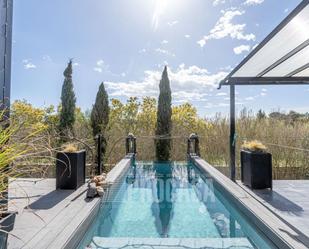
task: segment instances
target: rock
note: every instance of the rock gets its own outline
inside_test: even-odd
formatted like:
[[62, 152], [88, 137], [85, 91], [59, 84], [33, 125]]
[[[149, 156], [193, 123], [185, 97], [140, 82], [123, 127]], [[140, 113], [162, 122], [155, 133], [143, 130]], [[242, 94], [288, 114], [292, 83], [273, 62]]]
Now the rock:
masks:
[[97, 178], [99, 182], [104, 181], [105, 181], [106, 177], [107, 176], [101, 175], [97, 177]]
[[101, 187], [97, 187], [96, 189], [99, 196], [102, 197], [104, 194], [104, 189]]
[[109, 182], [105, 181], [103, 182], [102, 182], [100, 186], [104, 189], [106, 189], [112, 184]]
[[93, 182], [97, 185], [95, 186], [100, 186], [100, 182], [101, 182], [105, 181], [106, 177], [106, 174], [103, 173], [102, 175], [94, 176], [91, 181], [92, 182]]
[[105, 181], [101, 181], [97, 184], [102, 187], [107, 184], [106, 183]]
[[86, 194], [87, 198], [93, 198], [97, 195], [97, 191], [96, 184], [93, 182], [88, 185], [87, 196]]

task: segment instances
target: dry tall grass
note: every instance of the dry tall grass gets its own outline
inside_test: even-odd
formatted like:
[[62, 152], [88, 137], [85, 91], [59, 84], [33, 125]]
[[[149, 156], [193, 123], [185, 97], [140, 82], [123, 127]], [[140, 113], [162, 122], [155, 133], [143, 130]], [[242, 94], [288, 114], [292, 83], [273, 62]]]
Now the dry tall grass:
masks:
[[[309, 120], [308, 115], [301, 115], [293, 112], [288, 115], [274, 113], [268, 116], [255, 114], [244, 109], [237, 119], [237, 136], [236, 140], [237, 150], [237, 163], [239, 167], [240, 149], [244, 141], [258, 140], [265, 144], [273, 156], [274, 174], [275, 178], [283, 179], [306, 178], [309, 173]], [[154, 134], [156, 121], [156, 100], [152, 98], [145, 98], [140, 103], [137, 98], [131, 98], [124, 104], [117, 100], [112, 100], [111, 104], [110, 119], [106, 134], [107, 144], [105, 159], [106, 171], [113, 167], [125, 154], [125, 138], [130, 131], [137, 137], [138, 160], [155, 160]], [[173, 124], [172, 138], [172, 156], [171, 160], [182, 161], [186, 160], [187, 142], [188, 136], [194, 132], [199, 135], [201, 156], [228, 175], [229, 155], [229, 119], [219, 114], [210, 119], [205, 119], [198, 116], [196, 108], [187, 103], [173, 108], [172, 120]], [[34, 154], [27, 159], [29, 167], [34, 164], [43, 166], [49, 164], [51, 169], [54, 170], [54, 160], [43, 157], [46, 153], [41, 157], [38, 145], [56, 149], [58, 136], [55, 128], [58, 121], [57, 113], [50, 108], [44, 109], [35, 108], [24, 102], [15, 102], [12, 109], [12, 120], [26, 121], [33, 125], [43, 125], [46, 129], [43, 135], [38, 136], [42, 141], [36, 141], [33, 152], [39, 155]], [[88, 117], [77, 108], [76, 113], [77, 117], [74, 128], [74, 136], [70, 140], [78, 145], [78, 149], [87, 149], [87, 162], [93, 170], [95, 159], [96, 145], [92, 133]], [[15, 136], [17, 141], [23, 135], [23, 129]], [[88, 172], [92, 172], [89, 168]]]

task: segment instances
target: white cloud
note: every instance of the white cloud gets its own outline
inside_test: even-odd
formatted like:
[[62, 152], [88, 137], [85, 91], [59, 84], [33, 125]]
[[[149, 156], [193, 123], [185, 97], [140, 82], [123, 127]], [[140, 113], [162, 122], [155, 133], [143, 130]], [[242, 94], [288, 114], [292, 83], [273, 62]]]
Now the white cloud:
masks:
[[37, 66], [32, 63], [30, 62], [26, 64], [24, 64], [24, 68], [27, 69], [35, 69], [36, 67]]
[[251, 50], [253, 50], [260, 44], [258, 43], [254, 45], [253, 45]]
[[167, 50], [159, 48], [155, 49], [156, 52], [166, 55], [170, 56], [175, 57], [175, 54], [172, 53]]
[[[182, 63], [178, 68], [174, 70], [168, 69], [168, 73], [173, 94], [173, 100], [182, 102], [190, 100], [191, 101], [207, 101], [206, 96], [211, 96], [206, 92], [209, 92], [216, 88], [221, 80], [227, 75], [227, 72], [222, 71], [212, 74], [206, 69], [194, 65], [187, 67]], [[135, 96], [139, 97], [150, 96], [157, 97], [159, 89], [159, 82], [161, 78], [162, 72], [154, 70], [146, 70], [144, 79], [139, 81], [119, 82], [105, 82], [110, 96], [125, 97]]]
[[266, 88], [262, 88], [261, 91], [260, 95], [264, 97], [265, 96], [267, 95], [268, 90]]
[[52, 62], [52, 60], [50, 56], [48, 55], [43, 55], [42, 59], [45, 61]]
[[205, 36], [200, 40], [197, 42], [201, 47], [205, 46], [206, 42], [213, 39], [221, 39], [227, 37], [229, 37], [233, 39], [250, 41], [251, 40], [255, 40], [255, 35], [251, 33], [245, 33], [245, 30], [246, 24], [233, 24], [232, 21], [236, 16], [240, 16], [244, 14], [246, 12], [238, 9], [231, 9], [226, 11], [222, 11], [223, 15], [217, 22], [214, 27], [214, 28], [210, 30], [209, 34]]
[[161, 44], [168, 44], [168, 41], [167, 40], [163, 40], [162, 42], [161, 40]]
[[196, 42], [201, 46], [199, 47], [204, 47], [206, 45], [206, 41], [203, 39]]
[[197, 91], [189, 92], [185, 91], [181, 91], [173, 92], [172, 94], [173, 100], [174, 98], [176, 102], [180, 102], [197, 101], [208, 101], [208, 99], [204, 98], [209, 94], [205, 93], [200, 93], [200, 92], [196, 90]]
[[254, 100], [256, 98], [252, 97], [246, 97], [245, 100], [250, 101]]
[[213, 2], [213, 6], [216, 6], [220, 4], [223, 4], [227, 1], [223, 0], [214, 0]]
[[285, 10], [284, 8], [284, 13], [286, 13], [290, 10], [287, 8]]
[[171, 27], [179, 23], [178, 22], [177, 20], [173, 21], [166, 23]]
[[34, 64], [28, 59], [24, 59], [22, 62], [24, 66], [24, 69], [28, 70], [29, 69], [34, 69], [38, 67]]
[[75, 67], [79, 66], [80, 64], [78, 62], [74, 62], [72, 65]]
[[102, 60], [98, 60], [96, 64], [98, 65], [96, 66], [102, 67], [104, 65], [104, 61], [101, 59]]
[[208, 108], [213, 108], [222, 107], [226, 107], [230, 105], [226, 103], [220, 103], [216, 104], [209, 102], [211, 103], [207, 103], [206, 106], [203, 107]]
[[184, 37], [188, 39], [188, 38], [192, 37], [188, 34], [187, 33]]
[[94, 67], [93, 70], [97, 72], [102, 73], [103, 72], [102, 68], [98, 67]]
[[221, 93], [217, 93], [216, 96], [226, 96], [228, 94], [224, 92], [219, 92]]
[[246, 51], [250, 51], [250, 46], [248, 45], [241, 45], [237, 47], [236, 47], [233, 49], [234, 53], [238, 55]]
[[99, 73], [102, 73], [103, 71], [107, 71], [105, 72], [109, 71], [109, 65], [104, 62], [104, 60], [100, 59], [96, 62], [96, 66], [92, 69], [95, 71]]
[[252, 5], [258, 5], [263, 3], [265, 1], [263, 0], [246, 0], [244, 3], [244, 4], [249, 6]]
[[140, 48], [139, 53], [146, 53], [146, 49], [144, 48], [142, 49], [141, 50]]

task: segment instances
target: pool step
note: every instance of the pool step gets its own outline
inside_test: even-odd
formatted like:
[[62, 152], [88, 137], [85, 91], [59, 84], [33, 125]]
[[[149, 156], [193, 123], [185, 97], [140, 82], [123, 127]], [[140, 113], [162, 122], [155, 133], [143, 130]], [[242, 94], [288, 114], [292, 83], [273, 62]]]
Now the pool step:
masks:
[[247, 238], [114, 238], [98, 237], [94, 237], [91, 243], [88, 248], [91, 249], [95, 248], [114, 249], [118, 248], [129, 249], [151, 249], [167, 249], [189, 248], [195, 249], [199, 248], [226, 249], [249, 249], [254, 248]]

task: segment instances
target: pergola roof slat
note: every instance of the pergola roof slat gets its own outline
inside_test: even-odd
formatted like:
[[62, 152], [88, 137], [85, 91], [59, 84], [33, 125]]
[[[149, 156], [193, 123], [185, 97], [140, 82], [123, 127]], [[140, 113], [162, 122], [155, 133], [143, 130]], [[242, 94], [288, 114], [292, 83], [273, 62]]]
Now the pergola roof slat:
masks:
[[257, 75], [257, 77], [261, 77], [263, 76], [279, 65], [287, 60], [302, 50], [309, 45], [309, 39], [307, 40], [301, 44], [284, 56], [273, 64], [264, 70], [264, 71]]
[[221, 81], [220, 85], [243, 84], [247, 80], [247, 84], [288, 84], [300, 84], [309, 83], [309, 72], [308, 68], [309, 58], [309, 0], [303, 0], [265, 39], [223, 80]]
[[309, 68], [309, 63], [308, 63], [304, 65], [290, 73], [285, 76], [287, 77], [291, 77], [298, 74], [298, 73], [305, 72], [303, 71]]

